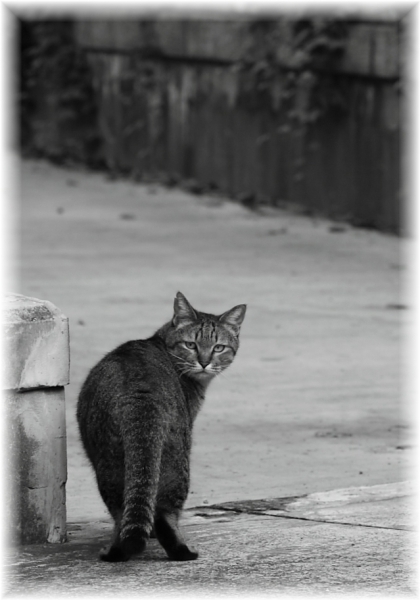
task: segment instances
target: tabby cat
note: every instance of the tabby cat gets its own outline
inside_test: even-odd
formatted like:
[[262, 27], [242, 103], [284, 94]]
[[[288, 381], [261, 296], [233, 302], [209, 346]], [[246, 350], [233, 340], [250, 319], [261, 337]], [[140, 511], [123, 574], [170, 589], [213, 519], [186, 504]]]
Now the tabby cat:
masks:
[[189, 463], [193, 422], [203, 402], [206, 389], [212, 378], [226, 369], [232, 362], [238, 349], [240, 328], [245, 315], [246, 305], [239, 305], [219, 316], [200, 312], [194, 309], [179, 291], [174, 302], [174, 317], [147, 340], [136, 340], [125, 343], [106, 355], [90, 372], [80, 392], [77, 409], [77, 416], [81, 437], [86, 453], [94, 468], [100, 493], [115, 522], [114, 533], [109, 547], [101, 551], [100, 558], [108, 562], [123, 561], [143, 551], [152, 529], [170, 559], [179, 561], [196, 559], [198, 554], [187, 546], [178, 528], [178, 520], [189, 490]]

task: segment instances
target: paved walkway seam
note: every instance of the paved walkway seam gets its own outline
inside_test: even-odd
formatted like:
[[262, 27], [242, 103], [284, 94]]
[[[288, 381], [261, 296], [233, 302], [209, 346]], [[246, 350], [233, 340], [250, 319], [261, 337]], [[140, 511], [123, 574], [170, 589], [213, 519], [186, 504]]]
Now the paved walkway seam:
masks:
[[299, 516], [295, 516], [280, 514], [276, 515], [268, 512], [252, 511], [239, 510], [222, 508], [220, 505], [213, 505], [205, 508], [209, 508], [217, 510], [224, 510], [227, 512], [233, 512], [239, 514], [246, 514], [278, 518], [299, 520], [329, 524], [353, 526], [377, 529], [395, 530], [404, 531], [411, 531], [411, 528], [399, 527], [390, 527], [358, 523], [352, 523], [348, 522], [318, 519]]

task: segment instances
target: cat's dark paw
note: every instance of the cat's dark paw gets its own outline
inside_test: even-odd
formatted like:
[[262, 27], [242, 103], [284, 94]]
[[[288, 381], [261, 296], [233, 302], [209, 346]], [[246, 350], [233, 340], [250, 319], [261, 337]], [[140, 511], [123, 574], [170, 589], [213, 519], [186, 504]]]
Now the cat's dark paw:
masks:
[[120, 547], [116, 546], [109, 546], [111, 547], [104, 548], [100, 550], [99, 555], [100, 560], [107, 562], [123, 562], [128, 561], [129, 557]]
[[193, 549], [189, 549], [185, 544], [181, 544], [174, 550], [168, 553], [168, 559], [176, 561], [183, 561], [196, 560], [199, 556], [198, 552]]
[[134, 531], [126, 536], [121, 540], [121, 547], [123, 551], [126, 555], [130, 556], [142, 553], [146, 546], [146, 540], [142, 537], [140, 537], [138, 531]]

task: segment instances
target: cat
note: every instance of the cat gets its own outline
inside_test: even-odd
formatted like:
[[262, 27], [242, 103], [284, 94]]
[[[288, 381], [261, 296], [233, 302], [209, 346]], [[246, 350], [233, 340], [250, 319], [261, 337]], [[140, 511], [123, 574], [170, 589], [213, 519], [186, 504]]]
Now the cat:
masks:
[[82, 443], [95, 471], [99, 491], [115, 523], [113, 536], [110, 545], [100, 552], [100, 559], [110, 562], [124, 561], [143, 551], [152, 531], [166, 552], [169, 559], [180, 561], [197, 559], [198, 553], [187, 545], [178, 529], [178, 521], [189, 490], [189, 465], [193, 422], [204, 400], [206, 389], [211, 380], [231, 364], [238, 350], [240, 328], [245, 316], [246, 304], [238, 305], [219, 316], [196, 311], [181, 292], [175, 296], [173, 318], [148, 339], [128, 341], [106, 355], [90, 372], [81, 389], [77, 407], [77, 417]]

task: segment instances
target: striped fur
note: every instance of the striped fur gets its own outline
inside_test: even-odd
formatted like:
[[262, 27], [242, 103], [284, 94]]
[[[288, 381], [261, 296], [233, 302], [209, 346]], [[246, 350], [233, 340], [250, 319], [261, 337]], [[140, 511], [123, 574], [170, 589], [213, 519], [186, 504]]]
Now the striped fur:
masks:
[[211, 379], [231, 364], [238, 349], [240, 327], [245, 315], [246, 305], [239, 305], [219, 316], [196, 311], [179, 291], [175, 299], [173, 319], [156, 332], [151, 338], [127, 342], [106, 355], [90, 372], [80, 392], [77, 409], [77, 418], [82, 441], [87, 455], [95, 470], [99, 491], [115, 523], [114, 534], [109, 547], [100, 552], [102, 560], [113, 562], [126, 560], [144, 549], [153, 530], [171, 560], [189, 560], [197, 558], [197, 553], [188, 548], [178, 529], [178, 519], [187, 496], [189, 485], [189, 465], [193, 422], [204, 399], [206, 389]]

